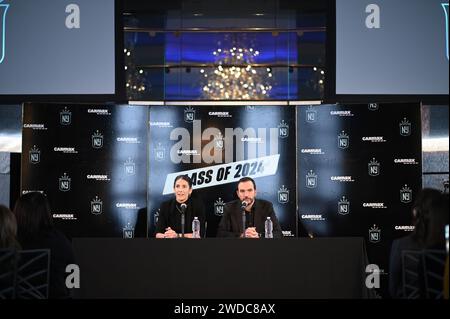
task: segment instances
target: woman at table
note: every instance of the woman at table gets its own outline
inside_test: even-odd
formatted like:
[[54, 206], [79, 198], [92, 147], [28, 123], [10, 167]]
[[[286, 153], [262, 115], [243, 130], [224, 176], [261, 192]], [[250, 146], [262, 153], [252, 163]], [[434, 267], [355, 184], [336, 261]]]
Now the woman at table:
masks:
[[184, 236], [186, 238], [192, 238], [192, 222], [194, 217], [198, 217], [200, 224], [200, 236], [204, 238], [205, 232], [205, 223], [206, 217], [203, 203], [197, 197], [193, 195], [192, 182], [190, 178], [186, 175], [180, 175], [175, 178], [174, 185], [174, 198], [164, 202], [161, 205], [156, 228], [156, 238], [178, 238], [182, 237], [182, 228], [181, 221], [183, 212], [185, 217]]

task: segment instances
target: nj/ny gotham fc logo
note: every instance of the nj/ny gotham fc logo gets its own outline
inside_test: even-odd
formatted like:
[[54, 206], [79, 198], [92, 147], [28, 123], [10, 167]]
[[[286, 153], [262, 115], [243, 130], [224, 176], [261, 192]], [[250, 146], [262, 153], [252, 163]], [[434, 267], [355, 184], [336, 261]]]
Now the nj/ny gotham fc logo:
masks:
[[91, 213], [95, 215], [98, 215], [102, 213], [102, 209], [103, 203], [100, 198], [99, 199], [97, 195], [91, 202]]
[[185, 122], [190, 123], [192, 123], [195, 119], [195, 110], [193, 108], [189, 107], [184, 110], [184, 118]]
[[381, 239], [381, 229], [380, 229], [374, 224], [372, 228], [369, 229], [369, 241], [373, 243], [378, 243]]
[[347, 149], [349, 146], [349, 135], [342, 131], [338, 136], [338, 147], [342, 149]]
[[380, 173], [380, 163], [375, 160], [377, 159], [373, 158], [368, 164], [368, 172], [370, 176], [378, 176]]
[[40, 161], [40, 150], [34, 145], [29, 151], [29, 162], [32, 164], [38, 164]]
[[221, 198], [220, 199], [220, 196], [218, 200], [214, 202], [214, 214], [217, 216], [222, 216], [224, 212], [224, 204], [225, 204]]
[[65, 172], [64, 175], [59, 178], [59, 190], [63, 192], [70, 191], [71, 187], [71, 179]]
[[371, 111], [375, 111], [379, 109], [379, 105], [376, 103], [369, 103], [368, 105], [368, 109]]
[[316, 188], [317, 186], [318, 178], [317, 174], [315, 174], [311, 169], [308, 174], [306, 176], [306, 187], [309, 188]]
[[306, 111], [306, 121], [309, 123], [313, 123], [317, 121], [317, 112], [314, 108], [313, 106], [309, 106]]
[[285, 204], [289, 202], [289, 189], [285, 188], [285, 187], [283, 184], [282, 186], [278, 191], [278, 202], [282, 204]]
[[103, 143], [104, 139], [102, 134], [97, 130], [94, 132], [91, 138], [92, 143], [92, 147], [96, 149], [99, 149], [103, 147]]
[[283, 119], [280, 124], [278, 126], [279, 137], [282, 138], [287, 138], [289, 135], [289, 126]]
[[60, 124], [63, 125], [69, 125], [71, 124], [72, 114], [70, 110], [66, 107], [61, 111], [60, 112]]
[[445, 17], [445, 28], [446, 40], [445, 38], [446, 46], [446, 54], [448, 61], [449, 59], [449, 30], [448, 32], [449, 23], [448, 18], [449, 20], [449, 4], [447, 3], [441, 3], [442, 7], [444, 11]]
[[214, 137], [214, 147], [219, 150], [222, 150], [224, 147], [224, 138], [220, 132], [219, 133], [219, 134]]
[[346, 215], [350, 213], [350, 203], [346, 198], [344, 195], [338, 203], [338, 213], [342, 215]]
[[400, 191], [400, 201], [403, 203], [410, 203], [412, 200], [412, 191], [405, 183], [405, 185]]
[[399, 125], [400, 127], [400, 135], [403, 136], [410, 136], [411, 134], [411, 124], [405, 117], [402, 122], [401, 121]]
[[132, 227], [130, 223], [126, 223], [128, 224], [123, 228], [123, 238], [128, 239], [134, 238], [134, 228]]
[[135, 175], [135, 163], [131, 157], [130, 156], [124, 164], [125, 170], [126, 175], [132, 176], [130, 175]]
[[163, 147], [161, 143], [158, 143], [155, 149], [154, 148], [155, 154], [155, 159], [158, 161], [164, 161], [166, 157], [166, 151], [164, 147]]
[[4, 0], [0, 0], [0, 60], [0, 64], [2, 63], [5, 57], [6, 47], [6, 14], [8, 10], [9, 6], [9, 4], [1, 4]]

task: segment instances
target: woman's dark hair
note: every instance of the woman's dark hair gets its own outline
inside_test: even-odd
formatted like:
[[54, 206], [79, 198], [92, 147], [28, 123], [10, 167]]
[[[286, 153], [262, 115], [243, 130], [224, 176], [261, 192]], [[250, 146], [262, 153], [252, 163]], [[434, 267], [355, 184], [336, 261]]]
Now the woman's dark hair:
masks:
[[12, 248], [17, 247], [16, 234], [17, 236], [17, 225], [15, 217], [13, 213], [6, 207], [0, 204], [0, 248]]
[[187, 182], [189, 186], [189, 188], [192, 188], [192, 181], [188, 175], [179, 175], [175, 178], [173, 186], [175, 189], [176, 182], [179, 180], [183, 180]]
[[44, 194], [37, 192], [32, 192], [22, 195], [17, 201], [14, 209], [14, 213], [17, 221], [18, 231], [18, 236], [20, 240], [27, 239], [31, 239], [38, 236], [40, 234], [50, 231], [53, 227], [53, 222], [51, 214], [49, 202]]
[[420, 192], [413, 205], [413, 218], [415, 229], [412, 237], [424, 248], [431, 248], [445, 243], [445, 225], [448, 224], [449, 217], [448, 219], [449, 198], [448, 194], [444, 194], [435, 189], [425, 188]]

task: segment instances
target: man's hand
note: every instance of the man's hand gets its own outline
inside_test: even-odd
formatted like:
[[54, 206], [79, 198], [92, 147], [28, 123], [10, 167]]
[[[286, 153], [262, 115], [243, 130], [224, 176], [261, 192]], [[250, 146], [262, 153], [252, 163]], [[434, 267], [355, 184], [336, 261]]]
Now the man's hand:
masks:
[[166, 230], [164, 234], [164, 238], [177, 238], [178, 236], [178, 234], [173, 230], [169, 227], [167, 228], [166, 229]]
[[246, 238], [259, 238], [259, 234], [256, 232], [256, 228], [254, 227], [250, 227], [246, 229], [245, 234]]

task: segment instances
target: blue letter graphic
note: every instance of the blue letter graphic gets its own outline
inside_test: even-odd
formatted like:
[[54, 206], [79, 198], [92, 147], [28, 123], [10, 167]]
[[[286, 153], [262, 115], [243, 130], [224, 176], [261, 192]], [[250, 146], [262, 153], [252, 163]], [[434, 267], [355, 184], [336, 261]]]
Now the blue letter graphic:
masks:
[[[3, 61], [5, 56], [5, 50], [6, 24], [5, 26], [6, 18], [6, 13], [8, 9], [9, 5], [10, 4], [0, 4], [0, 65]], [[0, 0], [0, 3], [4, 1]]]

